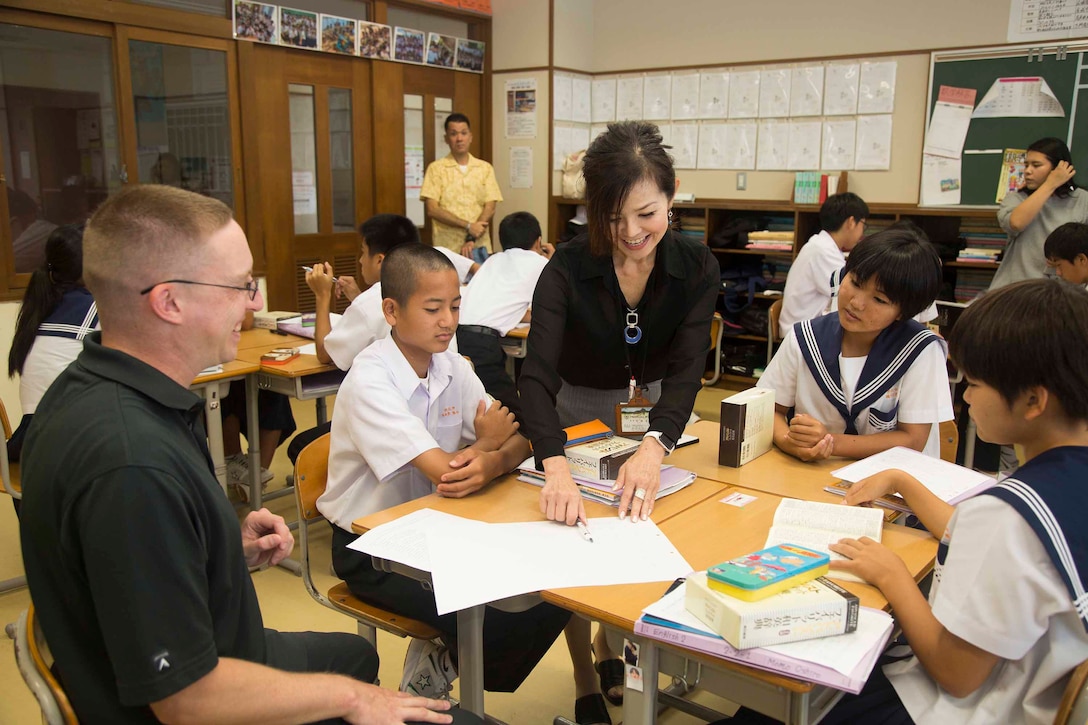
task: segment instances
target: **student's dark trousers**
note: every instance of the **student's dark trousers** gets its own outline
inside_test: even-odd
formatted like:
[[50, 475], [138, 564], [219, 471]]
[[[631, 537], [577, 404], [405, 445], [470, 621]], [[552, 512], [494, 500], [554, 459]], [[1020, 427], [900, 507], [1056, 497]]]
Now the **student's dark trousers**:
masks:
[[491, 328], [476, 326], [458, 326], [456, 333], [459, 353], [466, 356], [472, 361], [476, 374], [482, 382], [487, 393], [501, 402], [514, 414], [517, 419], [521, 420], [519, 400], [515, 383], [506, 372], [506, 358], [501, 346], [499, 332]]
[[[490, 607], [486, 607], [483, 627], [484, 689], [494, 692], [512, 692], [516, 690], [551, 646], [570, 618], [570, 612], [546, 603], [541, 603], [523, 612], [506, 612]], [[332, 562], [337, 575], [346, 582], [354, 595], [376, 606], [427, 623], [439, 631], [455, 663], [457, 651], [457, 632], [456, 613], [438, 615], [433, 594], [423, 588], [419, 582], [404, 576], [375, 570], [369, 555], [347, 549], [347, 545], [359, 537], [333, 525]]]

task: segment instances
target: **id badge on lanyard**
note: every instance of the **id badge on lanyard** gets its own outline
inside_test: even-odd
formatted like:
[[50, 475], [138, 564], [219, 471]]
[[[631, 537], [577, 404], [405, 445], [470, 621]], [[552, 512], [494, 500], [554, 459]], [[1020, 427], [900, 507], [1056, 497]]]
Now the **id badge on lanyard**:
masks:
[[649, 415], [654, 403], [643, 397], [641, 388], [635, 385], [635, 379], [632, 378], [629, 388], [629, 402], [615, 405], [615, 412], [616, 422], [615, 433], [620, 436], [640, 436], [649, 430]]

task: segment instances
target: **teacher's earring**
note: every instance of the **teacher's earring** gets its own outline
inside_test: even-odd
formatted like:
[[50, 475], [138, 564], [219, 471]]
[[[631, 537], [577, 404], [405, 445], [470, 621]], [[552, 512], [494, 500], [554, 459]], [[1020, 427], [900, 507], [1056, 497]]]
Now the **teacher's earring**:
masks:
[[670, 224], [672, 223], [673, 219], [673, 210], [669, 208], [668, 213], [668, 220]]

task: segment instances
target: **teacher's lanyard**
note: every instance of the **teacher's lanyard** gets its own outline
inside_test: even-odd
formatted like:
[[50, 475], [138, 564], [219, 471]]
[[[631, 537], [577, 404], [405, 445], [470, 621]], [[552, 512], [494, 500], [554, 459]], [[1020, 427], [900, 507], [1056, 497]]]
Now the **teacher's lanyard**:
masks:
[[[613, 265], [613, 271], [620, 307], [620, 314], [625, 324], [623, 331], [624, 343], [623, 347], [628, 370], [631, 376], [629, 381], [628, 396], [629, 402], [641, 396], [641, 385], [645, 385], [645, 372], [648, 355], [648, 341], [642, 345], [642, 363], [639, 375], [636, 379], [635, 369], [632, 363], [631, 348], [639, 344], [643, 337], [643, 331], [640, 325], [639, 304], [632, 308], [626, 304], [626, 299], [619, 283], [618, 276]], [[649, 306], [649, 293], [653, 279], [653, 271], [651, 271], [642, 300], [644, 309]]]

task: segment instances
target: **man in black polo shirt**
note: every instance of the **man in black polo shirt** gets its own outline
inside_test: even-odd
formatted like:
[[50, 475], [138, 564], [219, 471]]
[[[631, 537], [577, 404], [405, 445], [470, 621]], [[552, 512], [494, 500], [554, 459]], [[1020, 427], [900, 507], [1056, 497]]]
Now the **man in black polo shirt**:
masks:
[[305, 722], [342, 718], [353, 723], [451, 722], [447, 703], [412, 697], [374, 687], [378, 655], [363, 638], [339, 633], [282, 633], [265, 630], [248, 567], [280, 562], [293, 549], [293, 538], [282, 518], [264, 509], [249, 514], [241, 525], [214, 477], [201, 420], [202, 402], [187, 386], [201, 369], [234, 358], [244, 314], [262, 306], [244, 233], [219, 201], [167, 186], [140, 186], [120, 193], [103, 204], [88, 223], [84, 239], [84, 278], [98, 305], [102, 330], [87, 340], [84, 351], [45, 394], [28, 434], [22, 464], [24, 491], [22, 547], [29, 586], [60, 675], [77, 714], [82, 722]]

